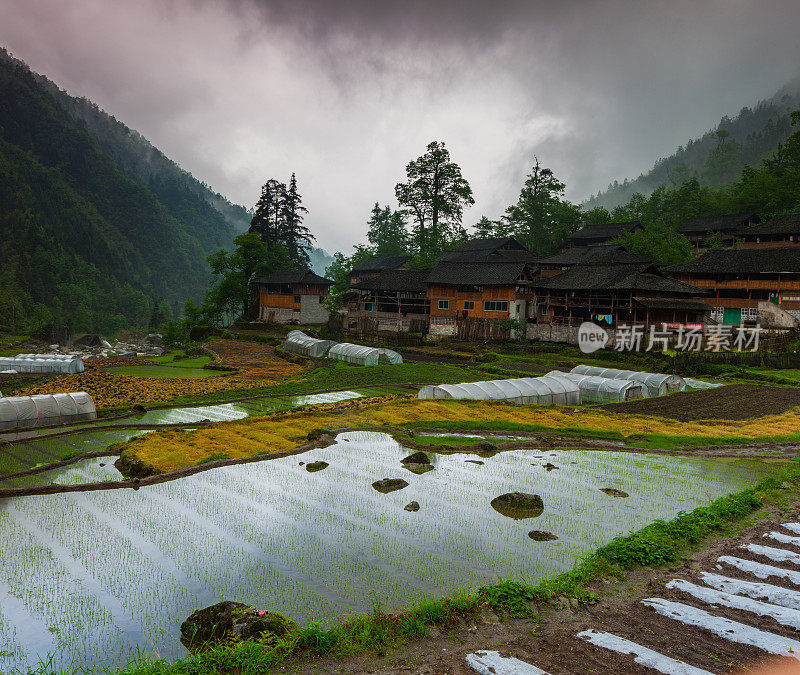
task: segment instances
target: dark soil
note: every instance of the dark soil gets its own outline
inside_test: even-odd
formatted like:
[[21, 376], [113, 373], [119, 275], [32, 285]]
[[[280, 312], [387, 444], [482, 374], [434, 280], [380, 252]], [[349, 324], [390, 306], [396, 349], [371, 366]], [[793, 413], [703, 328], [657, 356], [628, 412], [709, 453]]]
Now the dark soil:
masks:
[[679, 392], [666, 396], [602, 405], [602, 409], [614, 412], [653, 415], [683, 421], [718, 419], [739, 420], [749, 419], [782, 413], [800, 405], [800, 388], [786, 387], [770, 387], [758, 385], [735, 384], [714, 389]]

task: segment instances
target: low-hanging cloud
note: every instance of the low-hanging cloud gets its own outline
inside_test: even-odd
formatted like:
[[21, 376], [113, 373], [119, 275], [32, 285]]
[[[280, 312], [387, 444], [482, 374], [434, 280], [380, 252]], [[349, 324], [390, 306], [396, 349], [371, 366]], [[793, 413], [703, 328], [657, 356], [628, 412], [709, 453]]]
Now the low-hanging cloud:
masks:
[[516, 197], [534, 154], [568, 184], [568, 197], [581, 200], [616, 179], [637, 174], [684, 141], [711, 127], [718, 119], [771, 94], [798, 73], [800, 16], [794, 0], [725, 0], [654, 2], [613, 0], [550, 2], [409, 1], [384, 3], [365, 0], [141, 0], [135, 3], [103, 0], [25, 0], [0, 0], [0, 44], [75, 95], [86, 96], [144, 135], [169, 156], [234, 201], [252, 207], [266, 178], [296, 172], [309, 212], [307, 222], [324, 248], [339, 251], [362, 239], [373, 202], [394, 203], [394, 184], [403, 179], [405, 166], [432, 140], [444, 140], [473, 187], [477, 204], [464, 217], [469, 225], [483, 214], [497, 218]]

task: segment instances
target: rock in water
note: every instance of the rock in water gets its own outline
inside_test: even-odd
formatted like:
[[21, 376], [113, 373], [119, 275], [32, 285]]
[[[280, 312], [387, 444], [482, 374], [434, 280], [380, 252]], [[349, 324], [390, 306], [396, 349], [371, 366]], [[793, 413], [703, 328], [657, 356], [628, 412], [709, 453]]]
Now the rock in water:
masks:
[[403, 479], [395, 478], [384, 478], [384, 479], [376, 481], [372, 483], [373, 488], [378, 491], [383, 493], [387, 493], [405, 488], [410, 484]]
[[560, 469], [557, 466], [549, 462], [548, 462], [542, 466], [544, 466], [544, 467], [548, 472], [553, 470], [554, 469]]
[[307, 463], [305, 467], [308, 472], [315, 472], [320, 471], [328, 467], [330, 465], [326, 462], [322, 461], [314, 461], [314, 462]]
[[404, 510], [411, 512], [414, 512], [419, 511], [420, 507], [419, 503], [415, 501], [412, 501], [404, 507]]
[[430, 459], [426, 453], [420, 451], [412, 454], [400, 460], [402, 464], [431, 464]]
[[515, 492], [505, 494], [497, 497], [491, 501], [491, 506], [497, 511], [503, 515], [515, 519], [521, 519], [537, 517], [543, 513], [543, 501], [540, 496], [533, 494]]
[[263, 634], [271, 634], [280, 637], [296, 626], [293, 622], [277, 612], [265, 611], [260, 612], [255, 607], [236, 602], [224, 601], [195, 612], [181, 624], [181, 642], [193, 653], [198, 653], [222, 641], [236, 641], [262, 637]]
[[434, 469], [433, 465], [429, 464], [407, 464], [403, 466], [407, 470], [417, 475], [425, 473]]
[[468, 460], [463, 460], [467, 463], [472, 463], [478, 465], [482, 465], [485, 463], [484, 462], [479, 460], [475, 460], [467, 459]]
[[613, 488], [601, 488], [601, 490], [608, 495], [621, 498], [625, 498], [629, 497], [629, 494], [621, 490]]
[[559, 538], [551, 532], [537, 530], [533, 530], [529, 532], [528, 536], [532, 539], [536, 541], [549, 541], [556, 540]]

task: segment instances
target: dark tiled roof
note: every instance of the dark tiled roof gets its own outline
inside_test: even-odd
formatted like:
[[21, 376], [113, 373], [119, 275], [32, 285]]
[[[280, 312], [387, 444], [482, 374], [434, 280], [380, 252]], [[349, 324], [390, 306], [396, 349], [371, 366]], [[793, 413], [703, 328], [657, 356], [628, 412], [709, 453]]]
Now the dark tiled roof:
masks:
[[334, 282], [318, 275], [308, 269], [295, 269], [289, 270], [278, 271], [264, 277], [254, 279], [252, 283], [257, 284], [298, 284], [321, 285], [332, 286]]
[[709, 311], [712, 309], [710, 305], [704, 301], [687, 298], [664, 298], [642, 297], [633, 297], [636, 302], [646, 307], [653, 309], [683, 309], [703, 311]]
[[513, 237], [481, 238], [470, 239], [459, 247], [456, 251], [496, 251], [502, 248], [510, 248], [520, 250], [526, 250], [524, 246]]
[[757, 216], [753, 213], [741, 213], [724, 215], [695, 218], [688, 221], [677, 227], [678, 232], [684, 234], [704, 234], [708, 232], [729, 232], [734, 231], [745, 225], [750, 221], [755, 220], [757, 223]]
[[650, 262], [647, 258], [625, 251], [620, 245], [612, 244], [608, 245], [577, 247], [570, 247], [560, 253], [538, 261], [539, 266], [568, 266], [585, 263], [599, 263], [622, 264], [643, 263]]
[[495, 251], [489, 250], [451, 251], [443, 253], [438, 259], [436, 263], [447, 262], [507, 262], [516, 261], [535, 262], [537, 258], [535, 254], [526, 250], [508, 249], [510, 250], [499, 250]]
[[527, 266], [527, 262], [476, 262], [472, 263], [442, 262], [437, 265], [429, 274], [426, 280], [429, 283], [456, 285], [479, 285], [483, 286], [502, 285], [511, 285], [515, 283]]
[[665, 277], [655, 265], [650, 263], [641, 263], [637, 264], [592, 264], [576, 265], [559, 275], [534, 280], [527, 285], [544, 290], [609, 290], [646, 291], [685, 295], [703, 295], [705, 291]]
[[800, 235], [800, 214], [784, 214], [776, 216], [764, 223], [742, 230], [741, 234], [748, 239], [753, 239], [757, 237], [769, 235]]
[[375, 272], [380, 272], [386, 270], [392, 270], [398, 268], [411, 259], [411, 256], [385, 256], [381, 257], [375, 256], [353, 269], [352, 273]]
[[624, 232], [628, 232], [641, 225], [640, 221], [631, 221], [626, 222], [603, 224], [593, 224], [587, 225], [571, 235], [569, 237], [567, 241], [579, 243], [586, 240], [609, 240]]
[[716, 274], [751, 274], [785, 272], [800, 273], [800, 248], [782, 248], [758, 248], [727, 250], [710, 250], [706, 252], [699, 258], [672, 266], [669, 270], [672, 273]]
[[389, 270], [381, 273], [376, 277], [362, 281], [351, 286], [352, 289], [359, 290], [375, 290], [425, 294], [427, 289], [425, 281], [431, 270], [400, 270]]

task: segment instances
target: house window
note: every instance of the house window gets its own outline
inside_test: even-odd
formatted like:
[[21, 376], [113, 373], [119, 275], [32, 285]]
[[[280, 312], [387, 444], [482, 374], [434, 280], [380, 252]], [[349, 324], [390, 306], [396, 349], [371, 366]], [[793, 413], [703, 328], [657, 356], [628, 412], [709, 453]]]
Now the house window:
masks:
[[466, 301], [465, 299], [464, 304], [464, 310], [474, 310], [474, 301]]
[[484, 311], [491, 311], [508, 312], [508, 301], [484, 301]]
[[294, 298], [294, 302], [299, 304], [301, 301], [301, 296], [297, 295], [295, 295]]
[[374, 311], [374, 303], [370, 302], [366, 303], [364, 303], [364, 310], [367, 311]]
[[443, 310], [449, 309], [449, 300], [439, 300], [438, 303], [438, 309]]

